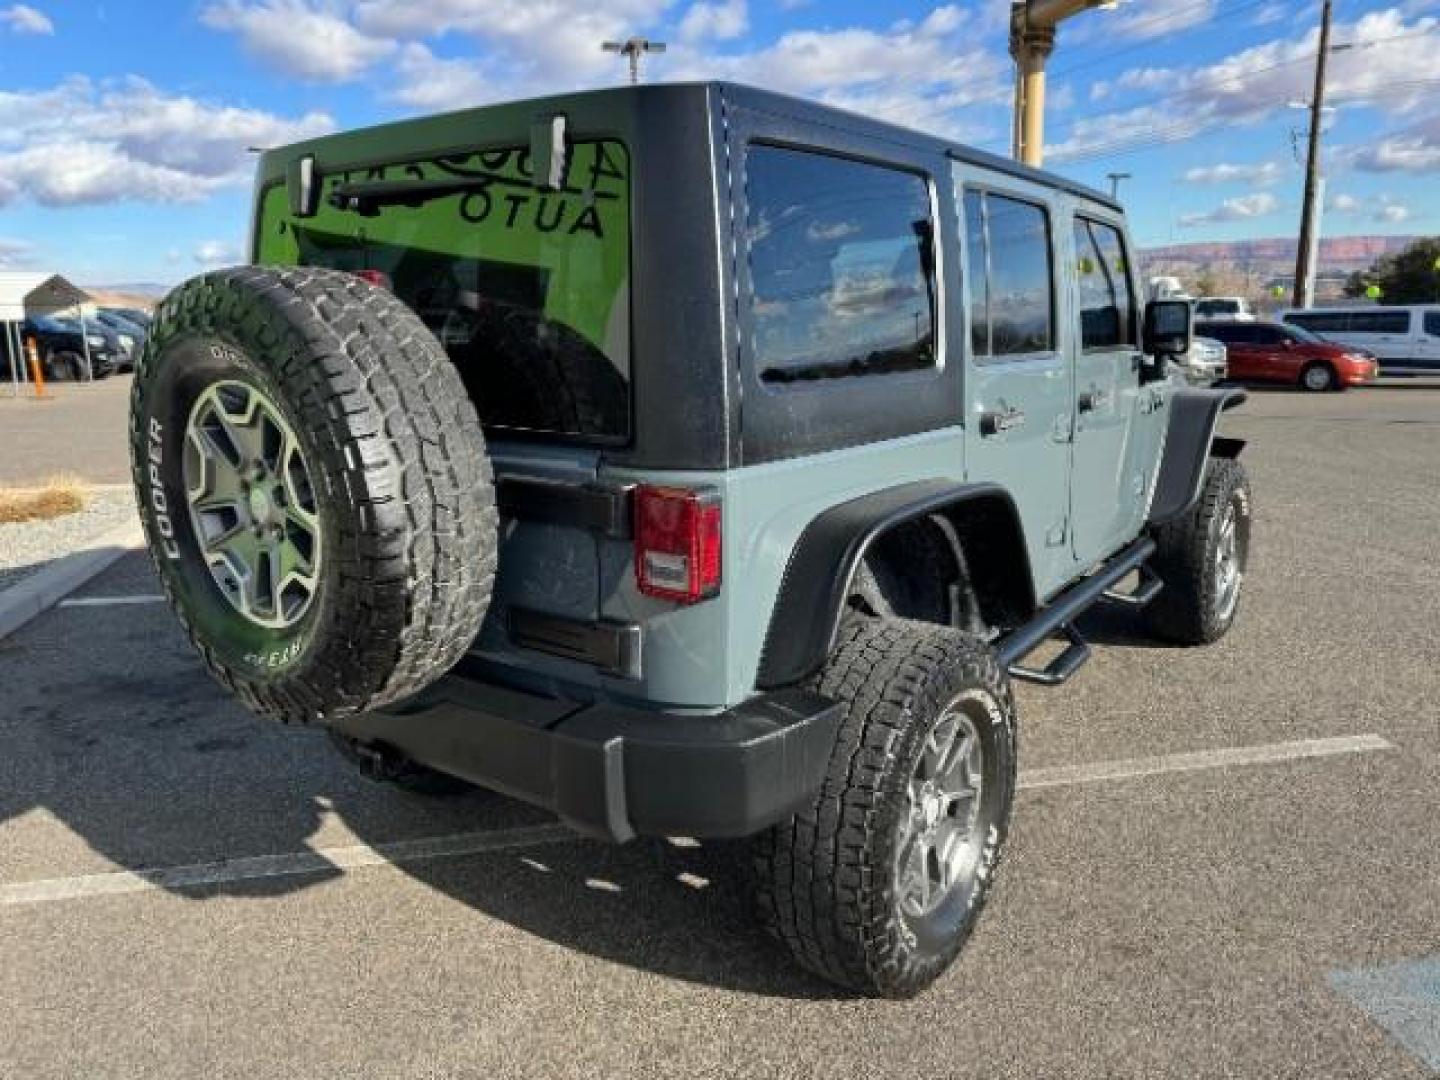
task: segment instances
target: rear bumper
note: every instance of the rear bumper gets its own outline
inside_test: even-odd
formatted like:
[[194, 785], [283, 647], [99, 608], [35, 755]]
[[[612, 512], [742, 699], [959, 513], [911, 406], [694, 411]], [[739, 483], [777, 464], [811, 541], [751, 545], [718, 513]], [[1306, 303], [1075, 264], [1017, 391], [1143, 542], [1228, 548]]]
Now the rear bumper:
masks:
[[549, 809], [580, 832], [619, 842], [638, 836], [736, 837], [750, 835], [786, 817], [811, 797], [824, 776], [840, 720], [841, 706], [806, 690], [786, 690], [759, 696], [725, 712], [706, 716], [670, 714], [602, 703], [581, 706], [451, 674], [415, 698], [387, 711], [350, 718], [334, 725], [339, 734], [400, 753], [427, 766]]

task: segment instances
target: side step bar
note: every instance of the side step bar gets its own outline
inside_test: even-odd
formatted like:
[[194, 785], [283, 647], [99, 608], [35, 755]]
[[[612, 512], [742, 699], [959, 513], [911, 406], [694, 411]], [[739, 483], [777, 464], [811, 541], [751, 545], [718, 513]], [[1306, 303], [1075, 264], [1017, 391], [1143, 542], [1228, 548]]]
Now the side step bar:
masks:
[[[1074, 628], [1073, 621], [1097, 601], [1108, 598], [1138, 606], [1149, 602], [1158, 592], [1159, 579], [1142, 570], [1142, 582], [1133, 594], [1115, 593], [1114, 586], [1128, 574], [1141, 569], [1156, 550], [1155, 542], [1147, 537], [1138, 540], [1091, 575], [1054, 598], [1028, 622], [999, 639], [996, 645], [998, 658], [1012, 677], [1049, 686], [1058, 685], [1068, 680], [1090, 657], [1090, 649]], [[1056, 633], [1063, 635], [1069, 643], [1066, 649], [1043, 669], [1027, 667], [1021, 661]]]

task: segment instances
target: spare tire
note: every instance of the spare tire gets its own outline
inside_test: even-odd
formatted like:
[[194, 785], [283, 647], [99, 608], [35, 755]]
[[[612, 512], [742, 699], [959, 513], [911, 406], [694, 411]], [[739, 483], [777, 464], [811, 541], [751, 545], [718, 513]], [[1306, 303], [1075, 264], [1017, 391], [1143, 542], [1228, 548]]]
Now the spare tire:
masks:
[[148, 544], [168, 599], [211, 672], [255, 712], [290, 723], [334, 719], [406, 698], [441, 676], [461, 657], [477, 633], [491, 597], [498, 538], [492, 476], [477, 414], [444, 350], [415, 314], [393, 295], [345, 272], [241, 267], [194, 277], [164, 299], [137, 364], [131, 407], [132, 468]]

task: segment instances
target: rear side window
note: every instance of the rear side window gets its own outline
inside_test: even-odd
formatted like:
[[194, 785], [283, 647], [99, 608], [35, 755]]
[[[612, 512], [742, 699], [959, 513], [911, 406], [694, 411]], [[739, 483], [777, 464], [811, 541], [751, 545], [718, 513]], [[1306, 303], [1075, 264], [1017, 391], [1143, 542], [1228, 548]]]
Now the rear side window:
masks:
[[987, 192], [967, 191], [965, 197], [967, 222], [980, 221], [979, 231], [972, 224], [967, 230], [967, 263], [971, 268], [970, 283], [972, 334], [972, 347], [977, 360], [1052, 351], [1054, 347], [1054, 295], [1048, 211], [1043, 206]]
[[1404, 311], [1358, 311], [1350, 313], [1348, 330], [1353, 333], [1398, 334], [1408, 334], [1410, 325], [1410, 314]]
[[1085, 349], [1110, 349], [1133, 345], [1135, 340], [1134, 304], [1122, 237], [1114, 227], [1077, 218], [1073, 227], [1080, 305], [1082, 344]]
[[1440, 312], [1426, 312], [1424, 316], [1424, 331], [1428, 336], [1435, 337], [1440, 337]]
[[1228, 344], [1234, 344], [1253, 343], [1256, 339], [1251, 324], [1233, 323], [1205, 323], [1196, 326], [1196, 333], [1201, 336], [1210, 337]]
[[1320, 334], [1345, 332], [1348, 322], [1348, 315], [1344, 312], [1312, 312], [1294, 312], [1286, 316], [1286, 321]]
[[763, 381], [779, 384], [926, 369], [936, 366], [934, 234], [929, 187], [924, 177], [904, 170], [803, 151], [754, 144], [748, 151], [746, 174], [747, 217], [746, 234], [752, 290], [750, 300], [755, 366]]
[[1196, 309], [1198, 314], [1202, 316], [1229, 315], [1235, 315], [1240, 313], [1240, 306], [1238, 302], [1233, 300], [1208, 299], [1199, 301]]
[[[542, 192], [531, 184], [528, 148], [483, 150], [324, 175], [319, 210], [312, 218], [293, 218], [283, 184], [270, 188], [261, 202], [258, 241], [259, 262], [378, 272], [438, 337], [455, 363], [486, 428], [609, 442], [624, 441], [630, 432], [630, 219], [629, 158], [623, 142], [607, 140], [574, 143], [562, 191]], [[376, 198], [359, 207], [335, 204], [337, 189], [361, 193], [376, 184], [417, 186], [420, 195]]]

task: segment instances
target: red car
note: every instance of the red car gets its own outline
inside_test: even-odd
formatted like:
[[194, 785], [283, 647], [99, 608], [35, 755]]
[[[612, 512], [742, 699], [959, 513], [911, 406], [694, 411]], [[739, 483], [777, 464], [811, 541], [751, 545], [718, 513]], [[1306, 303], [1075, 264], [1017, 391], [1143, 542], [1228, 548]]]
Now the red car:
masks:
[[1226, 345], [1228, 353], [1228, 378], [1241, 381], [1292, 383], [1311, 391], [1339, 390], [1373, 381], [1379, 370], [1375, 358], [1327, 341], [1300, 327], [1287, 324], [1252, 321], [1197, 322], [1195, 334], [1218, 339]]

